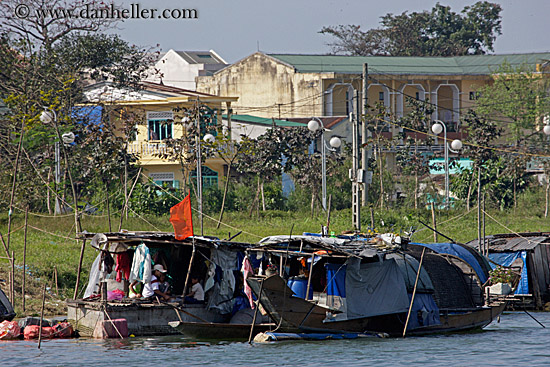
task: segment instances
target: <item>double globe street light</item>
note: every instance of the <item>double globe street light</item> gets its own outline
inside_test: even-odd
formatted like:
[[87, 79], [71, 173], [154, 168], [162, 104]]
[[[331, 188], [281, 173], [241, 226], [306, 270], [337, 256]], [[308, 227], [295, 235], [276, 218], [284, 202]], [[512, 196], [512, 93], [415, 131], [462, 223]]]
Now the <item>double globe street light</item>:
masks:
[[434, 120], [435, 123], [432, 126], [432, 131], [435, 135], [439, 135], [443, 130], [444, 136], [444, 152], [445, 186], [445, 202], [444, 207], [448, 209], [449, 207], [449, 151], [456, 153], [462, 149], [463, 145], [461, 140], [457, 139], [453, 140], [449, 147], [447, 143], [447, 131], [446, 126], [444, 122], [440, 120]]
[[[339, 148], [341, 145], [341, 139], [335, 136], [329, 140], [330, 147], [328, 147], [324, 135], [327, 130], [324, 126], [322, 120], [314, 116], [308, 123], [307, 127], [310, 131], [315, 132], [319, 131], [321, 129], [322, 133], [321, 138], [322, 169], [322, 205], [324, 210], [327, 210], [326, 193], [326, 149], [333, 150]], [[331, 149], [331, 147], [335, 149]]]

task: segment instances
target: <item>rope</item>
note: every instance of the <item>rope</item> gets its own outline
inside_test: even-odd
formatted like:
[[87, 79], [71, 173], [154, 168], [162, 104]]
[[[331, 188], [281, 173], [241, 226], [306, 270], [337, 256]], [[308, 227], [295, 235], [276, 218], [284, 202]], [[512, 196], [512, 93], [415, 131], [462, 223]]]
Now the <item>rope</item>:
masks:
[[[260, 239], [264, 237], [262, 237], [257, 235], [246, 231], [236, 227], [230, 225], [220, 221], [204, 213], [193, 207], [192, 206], [192, 210], [199, 214], [201, 214], [205, 217], [211, 220], [234, 230], [241, 231], [244, 233], [257, 238]], [[154, 185], [161, 190], [173, 198], [177, 200], [181, 201], [181, 199], [177, 197], [170, 192], [166, 190], [163, 186], [157, 184], [157, 183], [153, 182]], [[149, 176], [148, 178], [143, 172], [141, 174], [146, 178], [149, 180]], [[133, 210], [131, 211], [135, 213]]]
[[160, 232], [161, 230], [148, 221], [143, 217], [133, 210], [134, 209], [128, 208], [129, 210], [141, 219], [152, 227], [156, 230]]
[[[468, 211], [459, 215], [448, 219], [442, 222], [440, 222], [440, 225], [442, 225], [451, 221], [453, 221], [465, 216], [478, 207], [476, 206], [475, 206]], [[420, 242], [423, 242], [429, 238], [430, 238], [431, 234], [429, 236], [420, 240]], [[427, 229], [425, 228], [423, 228], [419, 230], [415, 233], [417, 233]]]
[[[533, 154], [531, 153], [521, 152], [513, 150], [501, 148], [491, 147], [484, 146], [471, 143], [463, 142], [463, 145], [489, 150], [497, 151], [533, 157], [550, 158], [550, 155]], [[438, 137], [438, 135], [433, 134], [414, 129], [409, 127], [403, 126], [391, 121], [384, 119], [379, 119], [382, 121], [397, 127], [407, 130], [415, 132], [421, 134], [432, 137]]]
[[39, 228], [35, 227], [31, 225], [29, 225], [27, 226], [38, 231], [46, 233], [52, 236], [53, 236], [69, 240], [75, 240], [75, 238], [71, 237], [69, 237], [53, 233]]
[[498, 224], [507, 230], [511, 233], [525, 240], [529, 243], [531, 243], [535, 244], [537, 242], [532, 241], [518, 233], [507, 227], [503, 224], [501, 223], [493, 217], [488, 213], [482, 209], [481, 211], [488, 216]]

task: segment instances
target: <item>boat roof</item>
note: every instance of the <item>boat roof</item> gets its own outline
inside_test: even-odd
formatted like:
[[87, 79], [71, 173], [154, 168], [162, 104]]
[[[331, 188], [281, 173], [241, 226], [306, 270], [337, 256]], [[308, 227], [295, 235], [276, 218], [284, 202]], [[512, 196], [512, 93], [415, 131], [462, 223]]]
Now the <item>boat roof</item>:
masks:
[[[519, 233], [497, 234], [486, 236], [489, 244], [489, 252], [510, 252], [534, 250], [539, 244], [550, 244], [550, 232], [527, 232], [525, 233]], [[479, 248], [478, 240], [476, 239], [468, 242], [466, 245], [475, 248]]]
[[264, 249], [305, 253], [313, 253], [319, 250], [325, 250], [331, 252], [324, 255], [332, 256], [332, 254], [337, 254], [354, 257], [365, 258], [370, 258], [378, 256], [401, 249], [400, 245], [382, 241], [380, 236], [376, 237], [344, 236], [332, 237], [323, 237], [319, 234], [306, 233], [302, 235], [279, 235], [266, 237], [260, 240], [256, 249]]
[[174, 246], [185, 245], [195, 245], [200, 247], [215, 248], [221, 245], [241, 250], [245, 249], [252, 246], [250, 243], [236, 242], [211, 236], [195, 236], [189, 237], [183, 240], [177, 240], [174, 236], [174, 232], [146, 231], [128, 231], [97, 233], [92, 233], [85, 231], [78, 234], [81, 239], [92, 240], [92, 247], [97, 242], [101, 235], [105, 236], [107, 242], [111, 243], [115, 242], [119, 243], [123, 243], [129, 246], [137, 246], [143, 243], [150, 247]]

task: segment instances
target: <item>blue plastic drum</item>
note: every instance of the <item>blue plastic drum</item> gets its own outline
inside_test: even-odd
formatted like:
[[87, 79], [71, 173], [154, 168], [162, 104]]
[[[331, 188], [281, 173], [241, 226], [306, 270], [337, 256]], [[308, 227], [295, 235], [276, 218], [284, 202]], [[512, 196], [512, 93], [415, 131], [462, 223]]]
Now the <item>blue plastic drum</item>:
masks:
[[[307, 278], [299, 277], [290, 277], [287, 283], [287, 284], [291, 290], [295, 293], [295, 296], [301, 298], [305, 298], [305, 297], [307, 290], [307, 285], [308, 281]], [[313, 297], [313, 290], [311, 286], [310, 284], [309, 295], [308, 299], [312, 299]]]

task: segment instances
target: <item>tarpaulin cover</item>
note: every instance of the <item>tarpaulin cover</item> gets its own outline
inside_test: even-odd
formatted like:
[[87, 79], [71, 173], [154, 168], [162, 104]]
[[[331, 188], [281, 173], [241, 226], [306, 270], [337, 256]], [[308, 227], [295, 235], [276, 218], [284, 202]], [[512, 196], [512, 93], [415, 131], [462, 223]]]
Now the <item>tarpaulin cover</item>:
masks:
[[438, 253], [449, 254], [458, 257], [463, 260], [467, 262], [474, 270], [480, 279], [481, 283], [485, 283], [487, 281], [488, 277], [483, 270], [477, 259], [466, 249], [458, 244], [446, 243], [432, 243], [428, 244], [420, 243], [411, 243], [417, 245], [424, 246]]
[[[416, 293], [408, 325], [407, 330], [415, 329], [421, 327], [440, 324], [439, 309], [433, 298], [432, 294], [420, 293]], [[412, 293], [408, 293], [409, 303], [412, 298]]]
[[[412, 292], [415, 286], [417, 272], [419, 267], [419, 262], [413, 257], [407, 254], [396, 253], [386, 255], [386, 259], [394, 259], [397, 263], [402, 274], [405, 280], [408, 292]], [[417, 286], [417, 292], [434, 292], [434, 287], [430, 277], [424, 267], [421, 268], [419, 280]]]
[[343, 313], [336, 316], [343, 319], [347, 319], [346, 312], [346, 289], [345, 285], [346, 271], [346, 264], [334, 264], [326, 263], [325, 265], [327, 276], [327, 306], [333, 309], [337, 309]]
[[404, 278], [398, 267], [397, 263], [392, 259], [380, 262], [361, 264], [361, 259], [355, 258], [350, 258], [347, 262], [345, 285], [346, 293], [347, 313], [348, 319], [367, 317], [378, 315], [402, 312], [407, 312], [409, 304]]
[[0, 315], [2, 318], [11, 320], [16, 314], [15, 313], [12, 305], [7, 297], [1, 289], [0, 290]]
[[[529, 294], [529, 289], [526, 256], [526, 251], [518, 251], [516, 252], [512, 252], [490, 253], [489, 258], [493, 261], [501, 265], [506, 266], [510, 266], [515, 259], [521, 258], [524, 265], [522, 269], [521, 276], [518, 286], [514, 294], [520, 295], [525, 294]], [[492, 263], [490, 264], [493, 269], [497, 267]]]
[[220, 247], [216, 249], [212, 249], [210, 260], [219, 270], [217, 271], [221, 276], [215, 281], [212, 292], [209, 297], [207, 307], [209, 309], [215, 309], [224, 314], [232, 313], [233, 305], [230, 301], [233, 297], [236, 285], [233, 270], [237, 270], [241, 268], [237, 262], [237, 252]]
[[81, 123], [85, 125], [92, 124], [96, 125], [101, 126], [103, 125], [102, 120], [102, 114], [103, 110], [102, 106], [82, 106], [78, 107], [74, 107], [72, 113], [72, 118], [78, 122], [76, 123]]
[[326, 263], [325, 265], [327, 273], [327, 295], [331, 295], [343, 297], [346, 297], [345, 287], [346, 271], [346, 264], [334, 264]]

